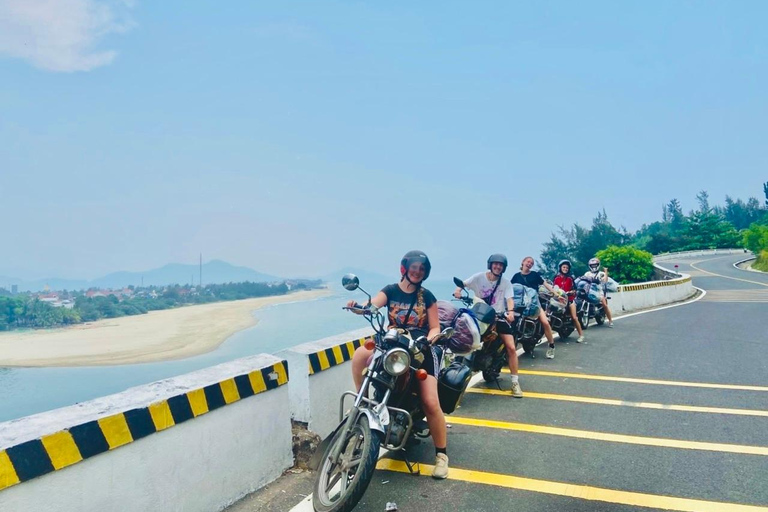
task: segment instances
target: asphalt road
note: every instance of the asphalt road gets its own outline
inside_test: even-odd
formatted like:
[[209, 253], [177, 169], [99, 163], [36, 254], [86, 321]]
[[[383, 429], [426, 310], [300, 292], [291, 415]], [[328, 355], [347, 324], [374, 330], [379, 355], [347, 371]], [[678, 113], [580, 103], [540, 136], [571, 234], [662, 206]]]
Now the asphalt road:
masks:
[[[384, 512], [387, 502], [396, 502], [400, 511], [450, 510], [473, 511], [596, 511], [675, 510], [708, 511], [768, 510], [768, 351], [768, 275], [736, 269], [732, 264], [744, 255], [732, 255], [667, 262], [663, 265], [693, 274], [694, 284], [708, 292], [698, 302], [617, 319], [615, 328], [592, 326], [586, 331], [588, 344], [558, 343], [555, 360], [521, 358], [521, 384], [527, 396], [520, 401], [480, 384], [467, 393], [460, 408], [450, 418], [448, 450], [452, 472], [445, 482], [403, 473], [402, 463], [384, 459], [357, 510]], [[429, 440], [411, 450], [410, 459], [422, 462], [422, 473], [429, 475], [435, 453]], [[506, 375], [500, 383], [503, 390], [510, 388]], [[601, 380], [584, 377], [603, 376]]]

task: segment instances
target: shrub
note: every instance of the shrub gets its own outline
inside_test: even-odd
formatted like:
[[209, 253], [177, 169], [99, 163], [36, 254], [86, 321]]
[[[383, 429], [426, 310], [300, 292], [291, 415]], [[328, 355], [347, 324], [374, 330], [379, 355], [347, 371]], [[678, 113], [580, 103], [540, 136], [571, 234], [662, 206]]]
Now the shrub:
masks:
[[642, 282], [650, 279], [653, 273], [652, 253], [640, 250], [630, 246], [611, 246], [603, 250], [599, 251], [596, 255], [601, 261], [601, 265], [609, 269], [609, 276], [622, 284]]

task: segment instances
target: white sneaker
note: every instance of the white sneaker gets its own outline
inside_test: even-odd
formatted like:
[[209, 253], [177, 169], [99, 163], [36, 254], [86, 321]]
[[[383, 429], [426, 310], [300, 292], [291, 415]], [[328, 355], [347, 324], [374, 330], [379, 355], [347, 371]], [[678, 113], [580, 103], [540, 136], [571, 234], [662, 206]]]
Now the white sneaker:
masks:
[[546, 352], [546, 358], [549, 359], [554, 359], [555, 355], [555, 348], [553, 347], [549, 347]]
[[519, 382], [512, 382], [511, 387], [511, 396], [517, 398], [521, 398], [523, 397], [523, 393], [520, 386]]
[[614, 323], [611, 321], [610, 320], [607, 324], [608, 327], [612, 328], [614, 327]]
[[577, 344], [578, 343], [586, 343], [583, 334], [576, 339]]
[[435, 465], [431, 476], [436, 479], [443, 479], [447, 478], [448, 474], [448, 462], [449, 460], [447, 455], [439, 452], [436, 456]]

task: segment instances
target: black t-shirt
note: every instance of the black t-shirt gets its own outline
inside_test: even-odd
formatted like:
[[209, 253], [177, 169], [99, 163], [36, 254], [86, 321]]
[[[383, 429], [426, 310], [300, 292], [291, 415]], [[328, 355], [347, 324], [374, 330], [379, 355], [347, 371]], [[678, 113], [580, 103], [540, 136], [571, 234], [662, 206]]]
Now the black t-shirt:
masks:
[[[429, 324], [426, 310], [436, 302], [436, 298], [427, 288], [421, 288], [416, 292], [404, 293], [398, 284], [391, 284], [384, 287], [381, 291], [386, 295], [388, 312], [389, 326], [407, 329], [414, 338], [429, 333]], [[406, 320], [406, 316], [411, 307], [413, 303], [412, 311]]]
[[530, 271], [526, 276], [520, 272], [518, 272], [512, 277], [511, 282], [520, 284], [538, 291], [538, 287], [544, 284], [544, 280], [538, 272], [534, 271]]

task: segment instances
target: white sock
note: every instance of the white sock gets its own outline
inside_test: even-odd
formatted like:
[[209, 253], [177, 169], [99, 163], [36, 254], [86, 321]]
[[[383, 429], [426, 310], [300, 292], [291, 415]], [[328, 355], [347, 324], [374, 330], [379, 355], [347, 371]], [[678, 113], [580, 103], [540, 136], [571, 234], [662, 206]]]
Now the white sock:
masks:
[[518, 381], [519, 378], [518, 375], [511, 375], [511, 379], [513, 383], [519, 382]]

